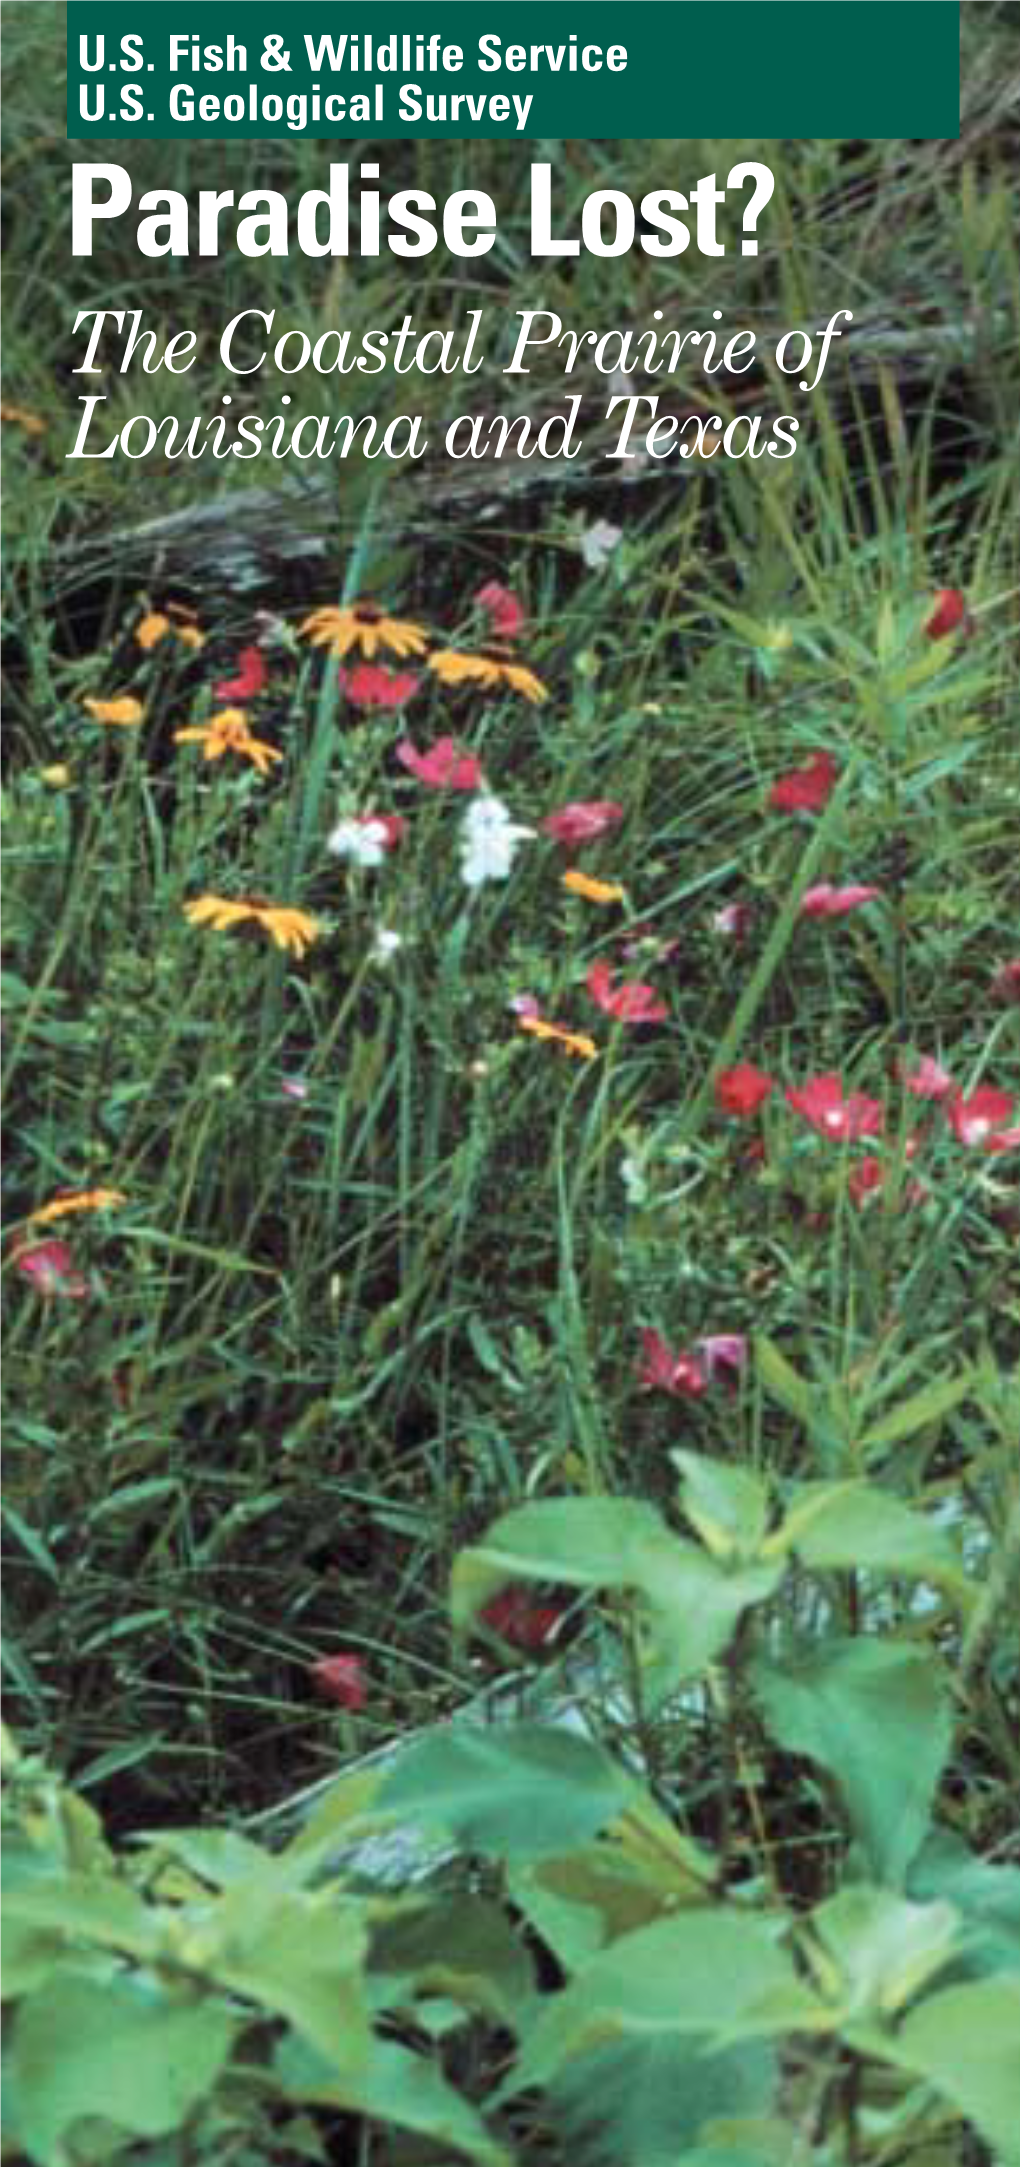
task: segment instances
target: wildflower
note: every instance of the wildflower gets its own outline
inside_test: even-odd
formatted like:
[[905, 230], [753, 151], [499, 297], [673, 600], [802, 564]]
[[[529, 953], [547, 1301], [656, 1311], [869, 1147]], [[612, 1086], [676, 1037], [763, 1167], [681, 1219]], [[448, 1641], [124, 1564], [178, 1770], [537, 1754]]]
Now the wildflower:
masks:
[[255, 924], [267, 933], [279, 949], [302, 957], [310, 944], [318, 938], [321, 929], [315, 919], [297, 908], [247, 899], [228, 899], [206, 894], [185, 904], [185, 916], [192, 925], [210, 925], [214, 931], [225, 931], [244, 924]]
[[836, 1140], [851, 1140], [881, 1133], [884, 1123], [884, 1110], [880, 1102], [861, 1093], [852, 1093], [844, 1098], [842, 1079], [838, 1072], [827, 1072], [807, 1081], [803, 1087], [788, 1087], [785, 1094], [787, 1102], [819, 1133]]
[[126, 1204], [127, 1198], [121, 1191], [99, 1187], [91, 1190], [59, 1192], [55, 1197], [29, 1215], [29, 1222], [34, 1228], [50, 1224], [72, 1214], [93, 1212]]
[[739, 1119], [752, 1119], [774, 1088], [774, 1078], [751, 1063], [742, 1063], [720, 1072], [715, 1079], [714, 1093], [717, 1106], [724, 1113]]
[[991, 990], [1001, 1001], [1011, 1003], [1020, 1003], [1020, 959], [1002, 964], [991, 980]]
[[196, 652], [201, 651], [205, 644], [205, 635], [196, 624], [181, 624], [174, 628], [176, 638], [180, 644]]
[[381, 965], [385, 965], [404, 947], [404, 937], [394, 930], [380, 925], [375, 929], [372, 946], [369, 952], [371, 960]]
[[821, 883], [805, 890], [800, 902], [799, 915], [809, 917], [834, 917], [844, 915], [865, 904], [880, 897], [882, 892], [878, 887], [862, 885], [834, 886], [829, 883]]
[[299, 1076], [283, 1076], [280, 1082], [280, 1095], [295, 1101], [302, 1102], [308, 1098], [308, 1085], [305, 1079]]
[[659, 999], [651, 986], [639, 982], [625, 981], [614, 989], [608, 963], [595, 962], [589, 969], [586, 980], [587, 989], [591, 997], [604, 1012], [622, 1021], [633, 1023], [649, 1023], [665, 1020], [669, 1013], [666, 1004]]
[[508, 1005], [512, 1013], [520, 1017], [528, 1017], [535, 1018], [540, 1016], [540, 1004], [535, 996], [527, 993], [522, 993], [511, 998]]
[[171, 630], [171, 619], [160, 611], [147, 611], [135, 628], [134, 638], [137, 646], [146, 652], [150, 651], [165, 638]]
[[722, 906], [712, 915], [711, 924], [712, 930], [723, 937], [739, 941], [748, 932], [753, 919], [752, 907], [742, 902], [734, 902]]
[[597, 1058], [599, 1049], [595, 1041], [588, 1035], [570, 1030], [537, 1014], [518, 1013], [519, 1029], [541, 1041], [553, 1042], [562, 1046], [565, 1052], [581, 1059], [590, 1060]]
[[400, 815], [363, 814], [342, 817], [326, 840], [326, 849], [333, 855], [349, 859], [360, 868], [375, 868], [382, 864], [388, 852], [394, 848], [406, 832], [406, 823]]
[[213, 694], [216, 699], [231, 703], [248, 699], [257, 695], [263, 690], [266, 677], [265, 659], [261, 650], [257, 645], [248, 645], [241, 650], [237, 658], [236, 670], [234, 676], [218, 680], [213, 687]]
[[924, 625], [925, 635], [932, 640], [943, 639], [958, 629], [965, 638], [974, 631], [974, 625], [963, 591], [953, 588], [943, 588], [936, 593], [933, 608]]
[[1020, 1147], [1020, 1127], [1009, 1128], [1014, 1109], [1014, 1102], [1011, 1095], [993, 1086], [981, 1085], [967, 1096], [958, 1092], [948, 1107], [949, 1123], [957, 1140], [967, 1146], [978, 1146], [988, 1153], [996, 1153]]
[[698, 1398], [707, 1390], [708, 1378], [704, 1365], [690, 1352], [675, 1353], [655, 1330], [645, 1329], [641, 1333], [642, 1356], [638, 1366], [638, 1380], [647, 1389], [662, 1390], [674, 1396]]
[[310, 1674], [320, 1694], [343, 1708], [352, 1712], [360, 1710], [366, 1703], [367, 1689], [363, 1660], [353, 1653], [342, 1653], [335, 1656], [320, 1658], [310, 1666]]
[[40, 1243], [17, 1245], [14, 1251], [15, 1269], [45, 1298], [57, 1296], [78, 1300], [86, 1298], [89, 1292], [88, 1282], [75, 1267], [72, 1252], [61, 1239], [49, 1239]]
[[708, 1335], [694, 1341], [694, 1353], [701, 1363], [708, 1383], [713, 1381], [718, 1373], [728, 1377], [734, 1383], [747, 1367], [748, 1343], [745, 1335], [731, 1333]]
[[378, 663], [362, 661], [349, 670], [341, 666], [338, 670], [338, 681], [341, 691], [352, 704], [365, 710], [398, 711], [419, 688], [420, 677], [412, 671], [394, 671]]
[[453, 649], [438, 649], [429, 656], [427, 666], [444, 684], [477, 683], [485, 689], [495, 689], [503, 685], [520, 693], [532, 703], [542, 703], [548, 696], [546, 688], [531, 670], [511, 657], [493, 651], [468, 654]]
[[487, 615], [492, 635], [501, 640], [512, 640], [518, 636], [527, 621], [523, 605], [513, 591], [496, 580], [491, 580], [481, 587], [473, 597], [474, 602]]
[[574, 848], [598, 837], [619, 823], [624, 817], [624, 807], [615, 801], [570, 801], [557, 811], [545, 817], [540, 823], [541, 832], [568, 848]]
[[28, 435], [38, 436], [45, 432], [47, 425], [43, 419], [30, 410], [16, 404], [3, 401], [0, 405], [0, 421], [17, 425]]
[[[847, 1192], [850, 1200], [858, 1210], [863, 1208], [869, 1198], [885, 1187], [890, 1169], [876, 1156], [869, 1154], [858, 1161], [852, 1170], [847, 1181]], [[928, 1192], [921, 1181], [915, 1179], [908, 1182], [904, 1188], [902, 1200], [905, 1205], [914, 1205], [924, 1200]], [[919, 1139], [913, 1138], [907, 1142], [905, 1156], [908, 1161], [915, 1156]]]
[[929, 1055], [918, 1056], [915, 1067], [909, 1071], [901, 1071], [901, 1079], [906, 1090], [917, 1098], [939, 1101], [955, 1091], [956, 1087], [950, 1074], [939, 1062]]
[[331, 654], [341, 658], [353, 649], [358, 649], [370, 662], [378, 650], [394, 653], [399, 659], [425, 653], [429, 637], [422, 627], [411, 621], [390, 617], [377, 605], [368, 601], [360, 601], [349, 605], [321, 607], [310, 614], [299, 627], [299, 634], [308, 638], [313, 645], [327, 647]]
[[63, 763], [55, 763], [44, 767], [38, 771], [40, 779], [50, 788], [59, 789], [65, 788], [70, 784], [72, 777], [71, 767]]
[[619, 883], [602, 881], [587, 875], [578, 869], [570, 869], [562, 875], [561, 884], [568, 892], [594, 902], [605, 903], [625, 900], [625, 890]]
[[768, 803], [772, 809], [784, 812], [820, 812], [828, 802], [839, 774], [838, 764], [829, 752], [821, 751], [813, 754], [808, 764], [777, 779], [769, 790]]
[[581, 532], [579, 544], [580, 553], [586, 568], [595, 571], [602, 570], [624, 536], [622, 529], [605, 520], [598, 520]]
[[135, 726], [143, 721], [145, 712], [143, 704], [133, 695], [124, 694], [108, 700], [85, 698], [81, 703], [85, 710], [95, 721], [105, 724], [119, 726]]
[[519, 1585], [504, 1588], [477, 1613], [479, 1621], [512, 1646], [533, 1653], [546, 1649], [555, 1641], [559, 1628], [566, 1613], [559, 1605], [536, 1603], [528, 1589]]
[[397, 760], [420, 781], [430, 788], [448, 788], [460, 791], [476, 791], [481, 783], [481, 766], [477, 759], [464, 751], [452, 737], [442, 737], [425, 754], [419, 753], [410, 741], [404, 740], [397, 746]]
[[536, 832], [531, 828], [514, 822], [506, 805], [492, 795], [478, 795], [468, 807], [461, 826], [461, 878], [467, 887], [476, 888], [491, 880], [505, 880], [508, 876], [521, 841], [532, 838]]
[[206, 762], [218, 761], [229, 752], [235, 752], [249, 759], [261, 775], [267, 774], [272, 763], [282, 763], [283, 754], [266, 741], [256, 738], [249, 730], [246, 712], [241, 708], [227, 707], [212, 717], [205, 726], [189, 726], [174, 733], [174, 743], [201, 743]]

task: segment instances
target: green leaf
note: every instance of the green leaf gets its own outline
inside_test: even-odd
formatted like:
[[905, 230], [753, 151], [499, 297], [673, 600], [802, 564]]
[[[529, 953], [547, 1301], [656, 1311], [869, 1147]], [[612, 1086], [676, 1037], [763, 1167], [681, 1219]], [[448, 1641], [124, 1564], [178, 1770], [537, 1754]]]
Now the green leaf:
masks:
[[841, 2022], [874, 2012], [880, 2019], [901, 2011], [935, 1976], [955, 1959], [964, 1943], [963, 1921], [953, 1905], [945, 1903], [914, 1903], [888, 1890], [858, 1884], [846, 1887], [813, 1911], [804, 1938], [806, 1958], [818, 1986], [841, 2003]]
[[[334, 1894], [284, 1894], [259, 1884], [240, 1884], [218, 1901], [208, 1928], [198, 1928], [191, 1959], [219, 1983], [275, 2014], [282, 2015], [329, 2059], [335, 2069], [358, 2070], [368, 2052], [371, 2034], [364, 1993], [363, 1966], [368, 1942], [360, 1906], [340, 1903]], [[187, 1945], [179, 1953], [188, 1961]]]
[[765, 1390], [777, 1403], [794, 1416], [806, 1430], [810, 1430], [818, 1411], [818, 1395], [814, 1386], [797, 1372], [773, 1341], [764, 1335], [756, 1335], [754, 1342], [756, 1372]]
[[906, 1398], [867, 1430], [860, 1440], [861, 1449], [878, 1450], [901, 1443], [922, 1429], [941, 1422], [943, 1416], [961, 1403], [973, 1387], [970, 1373], [961, 1377], [939, 1379]]
[[669, 1456], [682, 1475], [681, 1502], [685, 1515], [713, 1556], [723, 1561], [732, 1557], [755, 1558], [769, 1522], [769, 1492], [764, 1482], [749, 1470], [687, 1450], [673, 1450]]
[[590, 1838], [618, 1817], [636, 1794], [637, 1786], [600, 1747], [562, 1730], [524, 1725], [496, 1730], [460, 1730], [424, 1739], [405, 1753], [377, 1792], [373, 1810], [442, 1830], [464, 1849], [514, 1859], [531, 1859], [564, 1851]]
[[288, 2038], [277, 2051], [274, 2065], [281, 2085], [291, 2099], [359, 2113], [387, 2128], [395, 2127], [416, 2132], [477, 2162], [479, 2167], [513, 2167], [508, 2154], [488, 2132], [480, 2116], [447, 2082], [433, 2062], [394, 2042], [374, 2038], [362, 2067], [356, 2072], [345, 2072], [343, 2078], [301, 2041]]
[[109, 1979], [99, 1989], [93, 1978], [64, 1974], [20, 2004], [12, 2025], [11, 2062], [15, 2137], [40, 2167], [65, 2167], [69, 2156], [65, 2141], [79, 2120], [96, 2117], [139, 2136], [155, 2136], [178, 2129], [191, 2110], [211, 2092], [230, 2052], [238, 2027], [238, 2018], [209, 1996], [182, 2004], [135, 1979]]
[[91, 1941], [140, 1959], [157, 1957], [161, 1946], [161, 1930], [158, 1914], [128, 1885], [109, 1878], [68, 1871], [42, 1881], [36, 1880], [12, 1889], [5, 1897], [5, 1911], [24, 1926]]
[[847, 2029], [848, 2043], [927, 2080], [935, 2092], [971, 2120], [986, 2142], [996, 2150], [996, 2167], [1020, 2167], [1020, 1976], [1003, 1974], [947, 1989], [929, 1997], [908, 2013], [893, 2033], [869, 2027]]
[[912, 1864], [907, 1881], [907, 1894], [919, 1901], [945, 1898], [962, 1913], [970, 1929], [973, 1961], [982, 1969], [1000, 1965], [1020, 1970], [1020, 1867], [1009, 1864], [993, 1864], [971, 1852], [961, 1840], [946, 1830], [932, 1830]]
[[935, 1661], [926, 1651], [892, 1643], [850, 1639], [791, 1651], [780, 1663], [762, 1658], [751, 1665], [751, 1682], [770, 1733], [785, 1750], [814, 1759], [833, 1777], [843, 1797], [852, 1830], [876, 1879], [898, 1886], [924, 1835], [934, 1792], [949, 1749], [952, 1729], [948, 1699]]
[[591, 2167], [676, 2167], [678, 2147], [697, 2140], [705, 2124], [721, 2116], [749, 2114], [769, 2107], [776, 2082], [775, 2050], [759, 2040], [711, 2054], [684, 2036], [621, 2039], [578, 2055], [563, 2066], [546, 2093], [546, 2110], [570, 2160]]
[[895, 1496], [871, 1483], [801, 1484], [781, 1526], [765, 1545], [767, 1550], [795, 1551], [802, 1564], [813, 1570], [869, 1570], [925, 1579], [949, 1587], [958, 1596], [971, 1597], [972, 1590], [956, 1552], [943, 1532]]
[[501, 1906], [477, 1896], [455, 1896], [445, 1900], [436, 1899], [377, 1928], [372, 1944], [371, 1975], [386, 2007], [406, 2006], [421, 1994], [446, 1996], [463, 2008], [482, 2012], [514, 2031], [535, 1990], [532, 1965], [522, 1941]]

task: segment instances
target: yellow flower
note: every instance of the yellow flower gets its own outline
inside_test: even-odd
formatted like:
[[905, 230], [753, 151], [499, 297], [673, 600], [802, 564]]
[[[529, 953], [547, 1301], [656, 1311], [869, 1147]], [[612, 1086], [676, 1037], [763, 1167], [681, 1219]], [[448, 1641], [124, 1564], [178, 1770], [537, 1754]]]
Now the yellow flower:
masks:
[[590, 1060], [598, 1057], [599, 1049], [595, 1041], [585, 1034], [575, 1033], [540, 1017], [522, 1016], [517, 1019], [521, 1030], [542, 1041], [553, 1041], [563, 1046], [565, 1051], [580, 1058]]
[[205, 635], [196, 624], [182, 624], [174, 628], [178, 641], [186, 647], [195, 652], [201, 651], [205, 644]]
[[29, 1222], [34, 1228], [55, 1222], [68, 1215], [75, 1213], [96, 1211], [126, 1203], [127, 1199], [123, 1193], [112, 1189], [98, 1188], [93, 1190], [59, 1193], [49, 1202], [30, 1214]]
[[254, 899], [232, 900], [206, 894], [185, 905], [185, 916], [192, 925], [209, 924], [215, 931], [225, 931], [239, 925], [256, 924], [271, 937], [277, 947], [302, 957], [309, 945], [317, 939], [321, 930], [315, 918], [294, 907], [263, 903]]
[[374, 603], [361, 601], [347, 606], [324, 606], [311, 613], [299, 627], [300, 636], [307, 636], [313, 645], [327, 647], [332, 655], [342, 658], [353, 648], [359, 648], [366, 659], [371, 660], [379, 648], [402, 658], [425, 653], [429, 638], [424, 629], [413, 622], [389, 617]]
[[227, 707], [212, 717], [207, 725], [187, 727], [174, 733], [174, 743], [196, 742], [203, 746], [205, 760], [211, 762], [219, 759], [229, 752], [236, 752], [248, 758], [260, 774], [266, 774], [272, 764], [282, 762], [283, 754], [267, 742], [254, 737], [249, 730], [246, 712], [242, 708]]
[[52, 788], [58, 789], [67, 787], [72, 779], [70, 767], [62, 763], [56, 763], [44, 767], [39, 770], [40, 779]]
[[137, 645], [144, 651], [148, 652], [158, 644], [171, 630], [170, 619], [163, 613], [156, 611], [149, 611], [142, 618], [136, 628], [134, 637]]
[[570, 892], [591, 901], [605, 903], [625, 900], [625, 889], [618, 883], [598, 880], [576, 868], [571, 868], [562, 875], [562, 886]]
[[18, 425], [29, 435], [36, 436], [44, 434], [47, 426], [45, 421], [33, 412], [18, 405], [6, 402], [0, 402], [0, 420]]
[[88, 714], [96, 721], [105, 724], [131, 726], [139, 724], [143, 721], [145, 712], [143, 704], [133, 695], [125, 694], [109, 700], [86, 698], [81, 703]]
[[530, 669], [511, 658], [492, 653], [467, 654], [454, 649], [439, 649], [429, 656], [427, 666], [444, 684], [476, 683], [488, 690], [504, 684], [537, 705], [548, 697], [547, 689]]

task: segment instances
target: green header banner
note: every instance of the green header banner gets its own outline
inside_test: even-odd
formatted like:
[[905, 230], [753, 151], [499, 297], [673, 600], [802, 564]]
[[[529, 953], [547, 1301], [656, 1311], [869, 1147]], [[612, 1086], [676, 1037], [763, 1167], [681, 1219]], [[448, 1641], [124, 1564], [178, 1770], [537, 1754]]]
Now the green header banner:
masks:
[[321, 0], [68, 0], [68, 138], [295, 138], [397, 140], [404, 138], [607, 138], [955, 137], [959, 131], [959, 0], [718, 0], [468, 0], [340, 6]]

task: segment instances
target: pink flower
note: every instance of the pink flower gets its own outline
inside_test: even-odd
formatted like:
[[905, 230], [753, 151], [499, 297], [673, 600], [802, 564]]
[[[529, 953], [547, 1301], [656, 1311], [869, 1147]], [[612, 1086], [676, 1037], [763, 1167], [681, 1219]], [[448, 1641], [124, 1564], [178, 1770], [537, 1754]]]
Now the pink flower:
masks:
[[661, 1390], [675, 1396], [699, 1398], [707, 1389], [708, 1379], [705, 1366], [692, 1352], [675, 1353], [657, 1332], [646, 1328], [641, 1331], [642, 1356], [638, 1366], [638, 1380], [645, 1388]]
[[[870, 1196], [882, 1189], [888, 1179], [889, 1169], [878, 1157], [870, 1154], [859, 1160], [850, 1173], [847, 1184], [848, 1196], [857, 1209], [862, 1208]], [[928, 1193], [924, 1183], [913, 1178], [904, 1186], [901, 1199], [905, 1205], [914, 1205], [923, 1201]], [[907, 1145], [905, 1155], [908, 1161], [915, 1156], [918, 1144], [918, 1138], [912, 1138]]]
[[72, 1252], [63, 1240], [52, 1238], [37, 1243], [19, 1244], [14, 1253], [15, 1269], [45, 1298], [56, 1296], [77, 1300], [86, 1299], [90, 1291], [87, 1280], [75, 1267]]
[[948, 1116], [951, 1128], [958, 1141], [967, 1146], [978, 1146], [988, 1153], [996, 1153], [1017, 1148], [1020, 1144], [1020, 1127], [1012, 1128], [1007, 1126], [1015, 1109], [1011, 1095], [993, 1086], [981, 1085], [966, 1097], [959, 1092], [949, 1105]]
[[719, 1073], [715, 1080], [714, 1091], [716, 1103], [721, 1111], [738, 1119], [752, 1119], [773, 1089], [774, 1081], [772, 1076], [750, 1063], [742, 1063]]
[[565, 1612], [559, 1605], [536, 1603], [527, 1587], [519, 1585], [505, 1587], [478, 1612], [481, 1622], [511, 1645], [530, 1652], [540, 1652], [553, 1642]]
[[265, 661], [261, 649], [254, 645], [248, 645], [241, 650], [237, 658], [236, 675], [215, 682], [213, 689], [214, 697], [219, 701], [237, 703], [261, 693], [266, 677]]
[[884, 1110], [880, 1102], [861, 1093], [852, 1093], [844, 1099], [842, 1077], [836, 1072], [828, 1072], [810, 1079], [801, 1087], [789, 1087], [785, 1094], [788, 1103], [819, 1133], [835, 1140], [855, 1140], [860, 1137], [880, 1134], [884, 1124]]
[[1003, 964], [996, 972], [991, 982], [992, 991], [1002, 1001], [1012, 1003], [1020, 1003], [1020, 959]]
[[906, 1090], [916, 1097], [927, 1100], [940, 1100], [957, 1090], [954, 1081], [949, 1073], [939, 1062], [929, 1055], [918, 1056], [916, 1064], [911, 1071], [901, 1071], [901, 1079]]
[[280, 1091], [281, 1095], [296, 1101], [304, 1101], [308, 1096], [308, 1084], [301, 1076], [283, 1076], [280, 1082]]
[[739, 941], [749, 931], [753, 918], [753, 911], [750, 905], [742, 902], [734, 902], [722, 906], [712, 915], [711, 924], [712, 930], [723, 937]]
[[541, 831], [568, 848], [574, 848], [597, 838], [620, 822], [624, 816], [624, 807], [615, 801], [570, 801], [557, 811], [547, 816], [540, 823]]
[[379, 663], [362, 660], [349, 669], [339, 667], [337, 674], [340, 689], [352, 704], [366, 710], [395, 711], [401, 708], [418, 689], [420, 678], [415, 672], [392, 670]]
[[772, 809], [785, 812], [807, 811], [818, 812], [827, 804], [839, 774], [838, 764], [827, 751], [814, 753], [806, 766], [796, 769], [777, 779], [770, 789], [768, 803]]
[[801, 899], [798, 914], [807, 917], [834, 917], [843, 915], [881, 896], [879, 887], [861, 885], [835, 886], [829, 883], [822, 883], [806, 889]]
[[667, 1005], [659, 999], [650, 985], [626, 980], [614, 989], [609, 965], [603, 961], [594, 963], [588, 971], [586, 983], [589, 994], [602, 1011], [622, 1021], [633, 1023], [649, 1023], [665, 1020], [669, 1013]]
[[744, 1334], [715, 1334], [698, 1339], [694, 1344], [695, 1353], [700, 1359], [708, 1382], [712, 1382], [717, 1373], [729, 1374], [731, 1381], [735, 1381], [743, 1372], [747, 1364], [748, 1344]]
[[541, 1015], [540, 1003], [536, 997], [528, 993], [522, 993], [512, 997], [508, 1005], [512, 1013], [520, 1017], [525, 1017], [533, 1019]]
[[475, 757], [467, 753], [450, 737], [442, 737], [426, 753], [419, 753], [410, 741], [404, 740], [397, 746], [397, 758], [405, 768], [427, 787], [435, 789], [449, 788], [457, 791], [472, 792], [478, 789], [481, 781], [481, 765]]
[[942, 639], [958, 629], [965, 638], [973, 632], [974, 625], [962, 590], [946, 587], [937, 592], [933, 609], [924, 626], [925, 635], [932, 640]]
[[357, 1654], [342, 1653], [332, 1657], [322, 1657], [310, 1666], [310, 1674], [320, 1694], [346, 1709], [357, 1712], [365, 1705], [367, 1690], [363, 1661]]
[[490, 580], [478, 590], [473, 599], [487, 616], [491, 633], [499, 639], [513, 640], [519, 634], [526, 622], [526, 614], [520, 601], [512, 591], [496, 580]]

